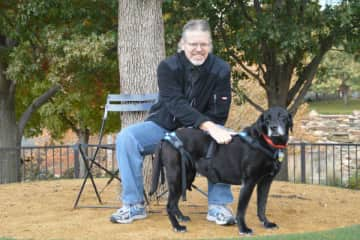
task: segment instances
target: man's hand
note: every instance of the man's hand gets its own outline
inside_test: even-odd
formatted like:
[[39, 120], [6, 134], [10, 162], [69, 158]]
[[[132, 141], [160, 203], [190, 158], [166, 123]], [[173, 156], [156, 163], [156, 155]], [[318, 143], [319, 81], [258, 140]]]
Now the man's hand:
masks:
[[206, 121], [200, 125], [200, 129], [201, 129], [209, 133], [210, 136], [219, 144], [226, 144], [230, 143], [232, 139], [232, 135], [238, 134], [235, 132], [233, 132], [226, 129], [221, 126], [214, 123], [210, 121]]

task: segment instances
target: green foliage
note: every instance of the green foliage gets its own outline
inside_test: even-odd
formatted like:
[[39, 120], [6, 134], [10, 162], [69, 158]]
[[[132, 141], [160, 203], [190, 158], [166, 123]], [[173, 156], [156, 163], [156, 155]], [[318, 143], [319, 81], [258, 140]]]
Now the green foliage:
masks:
[[[1, 1], [0, 7], [0, 29], [0, 37], [3, 35], [17, 43], [12, 48], [6, 49], [6, 55], [0, 50], [0, 55], [7, 65], [6, 73], [8, 78], [17, 82], [16, 101], [18, 119], [32, 101], [46, 91], [55, 82], [62, 86], [61, 92], [42, 108], [38, 112], [34, 113], [27, 126], [25, 134], [30, 137], [41, 133], [41, 129], [46, 128], [50, 130], [53, 137], [58, 138], [69, 128], [80, 131], [90, 131], [94, 133], [99, 130], [100, 123], [106, 96], [109, 92], [118, 92], [118, 77], [116, 43], [117, 39], [117, 0], [102, 1], [42, 0], [32, 1]], [[107, 125], [109, 129], [119, 128], [119, 120], [111, 121]]]
[[[40, 113], [43, 117], [43, 125], [52, 131], [52, 136], [57, 138], [61, 137], [65, 130], [70, 127], [84, 130], [87, 129], [94, 133], [98, 131], [102, 117], [103, 110], [102, 108], [105, 102], [106, 95], [111, 91], [118, 89], [118, 75], [116, 58], [116, 53], [109, 52], [115, 43], [114, 33], [111, 32], [100, 35], [92, 34], [88, 36], [84, 36], [75, 34], [67, 39], [63, 39], [60, 34], [55, 33], [48, 37], [49, 41], [48, 50], [54, 54], [50, 62], [48, 77], [49, 80], [62, 83], [63, 91], [54, 98], [52, 102], [47, 103], [41, 110]], [[119, 127], [118, 120], [115, 125]]]
[[355, 61], [354, 54], [350, 54], [340, 50], [334, 50], [328, 52], [323, 61], [319, 69], [316, 80], [312, 88], [313, 92], [324, 93], [336, 93], [339, 89], [340, 85], [343, 84], [350, 87], [351, 90], [356, 91], [360, 91], [360, 62]]
[[328, 6], [322, 10], [318, 1], [278, 1], [274, 0], [260, 1], [245, 0], [241, 1], [207, 0], [194, 1], [186, 0], [174, 0], [164, 2], [164, 15], [167, 50], [167, 54], [173, 53], [180, 36], [181, 28], [186, 21], [192, 18], [202, 18], [207, 19], [212, 27], [212, 34], [214, 41], [214, 52], [230, 62], [233, 67], [233, 73], [237, 72], [241, 73], [232, 75], [240, 81], [245, 78], [255, 80], [263, 87], [267, 94], [269, 106], [276, 105], [292, 107], [296, 109], [310, 86], [319, 64], [325, 53], [334, 46], [345, 46], [346, 51], [355, 52], [359, 51], [359, 2], [355, 0], [347, 0], [338, 5]]
[[348, 187], [352, 189], [360, 189], [360, 171], [359, 168], [354, 174], [353, 173], [349, 179], [348, 186]]

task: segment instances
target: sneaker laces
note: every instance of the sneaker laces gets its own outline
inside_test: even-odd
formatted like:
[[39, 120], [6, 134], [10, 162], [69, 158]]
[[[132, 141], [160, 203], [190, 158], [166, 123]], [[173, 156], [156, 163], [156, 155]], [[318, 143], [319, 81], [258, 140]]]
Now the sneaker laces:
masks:
[[210, 205], [209, 210], [213, 210], [213, 208], [216, 213], [217, 216], [218, 214], [221, 218], [232, 217], [233, 217], [233, 215], [232, 211], [228, 208], [227, 209], [226, 205], [217, 205], [213, 204], [215, 205]]
[[122, 214], [130, 212], [130, 206], [129, 205], [125, 205], [121, 207], [122, 208], [117, 209], [116, 214]]
[[131, 208], [139, 209], [144, 208], [146, 207], [142, 204], [129, 204], [131, 205], [125, 204], [127, 205], [123, 205], [121, 208], [117, 209], [117, 213], [123, 213], [130, 212]]

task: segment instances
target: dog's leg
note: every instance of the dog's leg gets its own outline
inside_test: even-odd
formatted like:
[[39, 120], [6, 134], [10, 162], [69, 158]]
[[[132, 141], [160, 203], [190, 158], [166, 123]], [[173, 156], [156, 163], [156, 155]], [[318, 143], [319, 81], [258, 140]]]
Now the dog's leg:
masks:
[[183, 215], [183, 214], [177, 205], [177, 210], [176, 215], [177, 219], [182, 222], [187, 222], [191, 220], [189, 216], [187, 216]]
[[[191, 220], [189, 216], [185, 216], [181, 211], [178, 205], [179, 199], [181, 195], [176, 195], [177, 200], [175, 206], [176, 206], [173, 210], [174, 215], [176, 215], [177, 219], [182, 222], [187, 222]], [[192, 169], [188, 169], [186, 173], [187, 182], [186, 180], [187, 185], [187, 189], [191, 190], [191, 189], [192, 181], [193, 183], [195, 177], [196, 171], [195, 169], [191, 170]], [[180, 191], [182, 194], [182, 187], [184, 186], [181, 186], [181, 191]], [[174, 183], [177, 184], [178, 184], [178, 182]], [[178, 193], [177, 191], [176, 193]]]
[[[153, 164], [152, 169], [152, 176], [151, 187], [149, 193], [150, 196], [152, 196], [157, 190], [160, 174], [161, 176], [161, 173], [163, 178], [163, 168], [161, 160], [161, 154], [162, 146], [164, 143], [162, 140], [158, 145], [155, 151], [155, 156], [152, 163]], [[164, 181], [160, 182], [163, 184]]]
[[279, 227], [274, 223], [269, 221], [268, 220], [265, 213], [266, 212], [266, 208], [268, 196], [271, 184], [273, 180], [273, 176], [265, 176], [257, 185], [257, 212], [259, 220], [262, 222], [265, 228], [275, 228]]
[[183, 215], [179, 209], [178, 205], [180, 197], [181, 197], [181, 185], [179, 181], [177, 182], [169, 182], [168, 180], [168, 184], [169, 194], [168, 199], [167, 210], [168, 216], [173, 227], [175, 232], [186, 232], [186, 226], [184, 226], [180, 225], [176, 217], [177, 217], [181, 220], [183, 220], [187, 218]]
[[251, 234], [253, 233], [252, 229], [248, 228], [245, 222], [245, 216], [247, 207], [256, 183], [255, 181], [251, 179], [246, 179], [248, 180], [243, 181], [243, 185], [241, 188], [238, 205], [237, 211], [237, 215], [236, 217], [240, 235], [241, 234]]

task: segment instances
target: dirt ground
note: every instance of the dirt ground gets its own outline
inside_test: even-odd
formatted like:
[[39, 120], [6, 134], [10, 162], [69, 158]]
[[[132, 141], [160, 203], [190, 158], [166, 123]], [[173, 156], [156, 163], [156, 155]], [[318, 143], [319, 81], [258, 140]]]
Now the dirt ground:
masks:
[[[147, 209], [151, 212], [147, 219], [124, 225], [110, 223], [109, 217], [116, 209], [101, 208], [91, 209], [87, 208], [73, 209], [74, 202], [82, 180], [59, 180], [57, 181], [46, 181], [0, 185], [0, 236], [22, 239], [94, 239], [197, 239], [235, 237], [239, 236], [236, 226], [219, 226], [206, 221], [207, 200], [197, 191], [188, 192], [188, 201], [181, 203], [180, 207], [184, 213], [191, 217], [192, 221], [186, 224], [188, 228], [188, 233], [177, 233], [173, 232], [165, 212], [165, 200], [158, 203], [154, 200]], [[247, 212], [247, 223], [254, 231], [256, 235], [268, 235], [305, 232], [323, 230], [339, 227], [360, 224], [360, 192], [332, 187], [275, 182], [272, 187], [268, 203], [268, 217], [279, 225], [279, 229], [273, 230], [266, 230], [260, 224], [256, 216], [255, 194], [254, 193]], [[119, 184], [113, 183], [101, 194], [106, 205], [119, 206], [118, 195]], [[80, 206], [89, 205], [98, 205], [93, 191], [90, 185], [87, 185], [80, 202]], [[233, 206], [234, 211], [240, 186], [232, 186], [233, 192], [236, 197]], [[199, 176], [195, 184], [203, 188], [207, 182]], [[107, 179], [96, 179], [97, 185], [104, 186]]]

